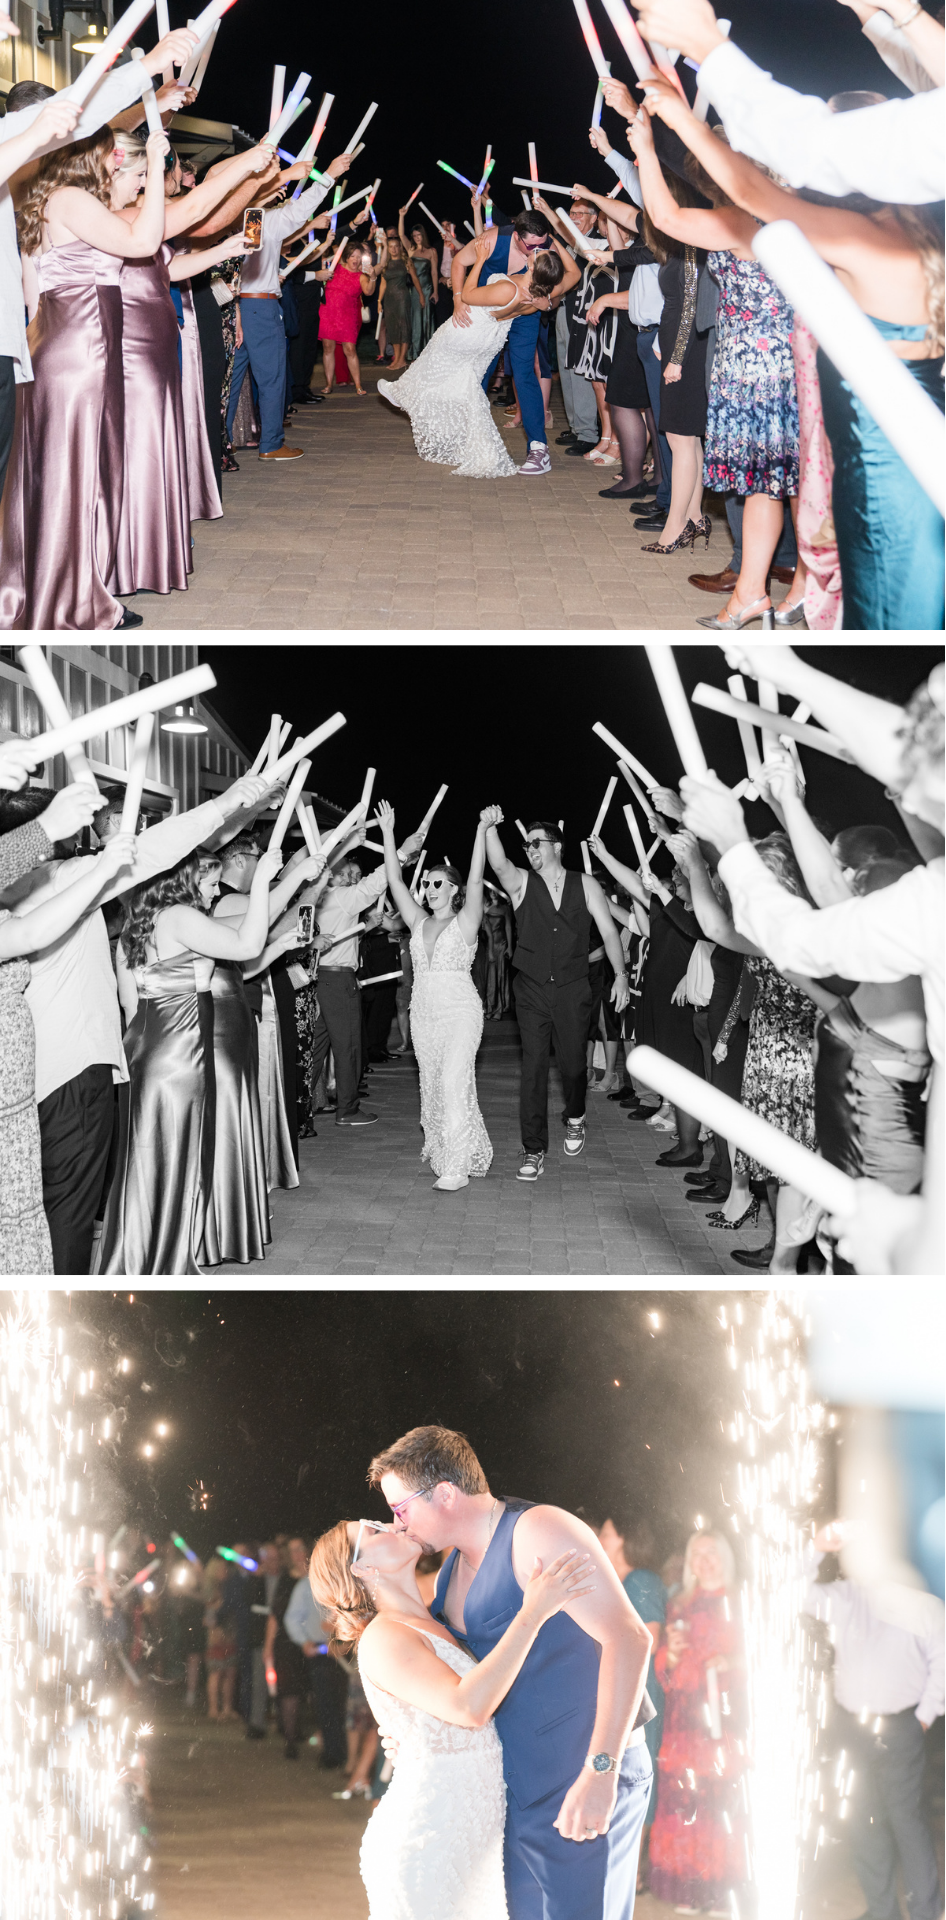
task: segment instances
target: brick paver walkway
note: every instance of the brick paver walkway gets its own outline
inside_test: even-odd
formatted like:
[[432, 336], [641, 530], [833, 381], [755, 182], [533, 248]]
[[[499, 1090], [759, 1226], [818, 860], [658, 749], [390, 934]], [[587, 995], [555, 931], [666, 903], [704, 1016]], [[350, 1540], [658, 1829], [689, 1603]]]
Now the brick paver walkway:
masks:
[[479, 1098], [495, 1152], [490, 1175], [453, 1194], [436, 1192], [428, 1163], [421, 1163], [417, 1074], [412, 1057], [372, 1072], [368, 1106], [380, 1116], [378, 1125], [361, 1131], [337, 1130], [329, 1113], [319, 1117], [317, 1138], [301, 1142], [300, 1189], [274, 1194], [274, 1240], [264, 1268], [227, 1266], [214, 1271], [247, 1276], [272, 1273], [527, 1275], [720, 1275], [739, 1280], [744, 1272], [728, 1258], [734, 1247], [761, 1245], [764, 1229], [734, 1234], [704, 1227], [704, 1207], [686, 1202], [684, 1175], [655, 1165], [668, 1140], [603, 1097], [588, 1096], [587, 1148], [578, 1160], [566, 1162], [562, 1150], [561, 1087], [553, 1068], [550, 1098], [550, 1152], [543, 1177], [532, 1187], [515, 1179], [521, 1156], [518, 1118], [519, 1032], [512, 1022], [488, 1023], [478, 1063]]
[[[258, 631], [263, 630], [695, 630], [695, 616], [718, 611], [724, 602], [688, 586], [687, 574], [728, 566], [732, 549], [725, 518], [716, 518], [708, 554], [642, 555], [647, 535], [635, 531], [627, 505], [598, 498], [618, 470], [593, 466], [553, 445], [551, 476], [497, 481], [463, 480], [415, 455], [409, 422], [383, 403], [375, 392], [376, 368], [362, 367], [368, 398], [344, 389], [323, 406], [303, 408], [292, 418], [287, 438], [305, 450], [302, 461], [263, 464], [251, 451], [238, 452], [241, 471], [224, 479], [224, 518], [194, 525], [195, 569], [188, 593], [138, 597], [129, 604], [144, 616], [146, 630]], [[515, 459], [525, 458], [525, 439], [519, 429], [504, 436]], [[566, 424], [556, 385], [550, 441]]]

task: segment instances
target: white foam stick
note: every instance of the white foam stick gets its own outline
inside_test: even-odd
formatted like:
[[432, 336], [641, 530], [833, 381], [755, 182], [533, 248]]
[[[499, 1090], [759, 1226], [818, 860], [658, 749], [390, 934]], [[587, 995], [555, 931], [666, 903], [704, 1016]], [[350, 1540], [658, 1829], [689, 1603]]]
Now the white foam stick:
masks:
[[145, 780], [154, 724], [154, 715], [149, 713], [141, 716], [137, 723], [122, 808], [120, 832], [135, 834]]
[[593, 23], [587, 0], [573, 0], [583, 36], [600, 81], [610, 73], [609, 64], [605, 61], [596, 30]]
[[[757, 681], [759, 706], [769, 713], [779, 714], [778, 691], [773, 681], [762, 679]], [[776, 750], [778, 746], [778, 733], [770, 728], [762, 728], [763, 757], [767, 757], [769, 753]]]
[[778, 221], [762, 228], [752, 241], [753, 252], [803, 320], [842, 377], [852, 389], [941, 514], [946, 510], [946, 423], [937, 406], [883, 340], [877, 330], [798, 228], [791, 221]]
[[[617, 776], [611, 776], [604, 797], [598, 811], [590, 838], [597, 838], [600, 833], [612, 799], [617, 786]], [[563, 831], [563, 824], [559, 822], [559, 830]]]
[[[30, 645], [19, 649], [20, 662], [27, 674], [34, 691], [49, 719], [58, 728], [68, 728], [72, 723], [65, 701], [41, 646]], [[88, 785], [98, 793], [98, 785], [86, 755], [79, 744], [72, 744], [55, 750], [63, 750], [73, 780]], [[105, 729], [96, 726], [91, 731], [97, 733]], [[43, 753], [42, 758], [50, 757], [48, 753]]]
[[530, 141], [528, 144], [528, 148], [530, 171], [529, 182], [531, 186], [536, 187], [539, 185], [535, 143]]
[[718, 1742], [722, 1737], [722, 1731], [720, 1705], [720, 1694], [716, 1664], [708, 1663], [705, 1670], [707, 1686], [706, 1725], [711, 1739]]
[[277, 123], [283, 110], [286, 69], [284, 65], [275, 64], [274, 70], [269, 121], [270, 129]]
[[650, 1047], [635, 1047], [628, 1056], [627, 1071], [683, 1111], [688, 1113], [786, 1182], [833, 1213], [849, 1217], [856, 1211], [856, 1184], [854, 1180], [709, 1083]]
[[[761, 772], [761, 759], [758, 749], [754, 729], [744, 721], [738, 721], [738, 728], [745, 759], [749, 784], [755, 784]], [[745, 703], [746, 699], [745, 683], [741, 675], [735, 674], [728, 677], [727, 684], [733, 698]]]
[[421, 200], [419, 204], [420, 209], [432, 223], [442, 237], [446, 237], [444, 228]]
[[424, 182], [422, 181], [418, 187], [411, 195], [405, 205], [405, 211], [419, 195], [423, 188]]
[[[704, 683], [699, 683], [693, 693], [693, 703], [761, 728], [769, 724], [769, 714], [761, 707], [734, 699], [731, 695]], [[780, 714], [778, 722], [779, 731], [836, 759], [851, 763], [853, 758], [841, 741], [825, 730], [799, 722], [793, 717]]]
[[370, 805], [376, 774], [376, 768], [369, 767], [366, 774], [361, 799], [361, 804], [366, 816]]
[[365, 924], [359, 921], [351, 928], [344, 933], [338, 935], [320, 949], [320, 956], [334, 947], [366, 930]]
[[297, 764], [278, 814], [269, 841], [269, 850], [277, 849], [282, 846], [311, 767], [311, 760], [303, 759]]
[[370, 185], [349, 196], [332, 209], [333, 214], [336, 214], [367, 197], [371, 192]]
[[433, 818], [440, 806], [448, 790], [448, 784], [443, 784], [439, 789], [430, 807], [425, 814], [417, 830], [425, 839], [428, 833]]
[[546, 192], [560, 193], [568, 196], [572, 196], [572, 186], [564, 185], [538, 180], [533, 181], [524, 177], [512, 176], [512, 183], [521, 187], [531, 188], [536, 187]]
[[646, 818], [652, 817], [654, 812], [653, 804], [636, 780], [626, 762], [619, 761], [619, 770], [630, 787]]
[[281, 282], [294, 272], [312, 256], [323, 253], [331, 241], [332, 237], [330, 233], [327, 237], [313, 239], [301, 252], [293, 257], [289, 265], [280, 271], [279, 277]]
[[219, 29], [220, 23], [219, 19], [213, 23], [205, 40], [202, 44], [199, 61], [192, 82], [195, 92], [199, 92], [203, 82]]
[[268, 733], [254, 760], [246, 770], [248, 775], [252, 776], [258, 774], [262, 768], [267, 756], [269, 745], [269, 736]]
[[403, 969], [400, 969], [366, 979], [357, 979], [357, 986], [361, 989], [392, 980], [404, 980]]
[[628, 803], [622, 809], [637, 854], [639, 867], [642, 875], [649, 877], [651, 872], [648, 856], [644, 847], [643, 841], [632, 806]]
[[[705, 123], [710, 103], [707, 95], [698, 87], [695, 98], [693, 111], [696, 118]], [[716, 24], [720, 33], [728, 38], [731, 28], [731, 21], [724, 19], [718, 19]]]
[[309, 805], [302, 800], [300, 796], [296, 803], [296, 814], [305, 840], [308, 853], [313, 857], [318, 855], [321, 851], [321, 842], [317, 826]]
[[343, 820], [324, 837], [321, 850], [327, 859], [335, 849], [348, 839], [352, 831], [360, 828], [362, 821], [362, 810], [360, 804], [348, 812]]
[[302, 110], [302, 103], [312, 76], [308, 73], [302, 72], [298, 77], [286, 100], [281, 112], [265, 136], [264, 144], [275, 149], [292, 123]]
[[567, 211], [561, 207], [556, 207], [554, 211], [571, 236], [573, 242], [577, 249], [587, 255], [594, 256], [607, 247], [607, 241], [589, 237], [580, 232]]
[[635, 771], [642, 783], [651, 791], [659, 784], [643, 765], [601, 722], [593, 724], [593, 731], [613, 749], [619, 760], [622, 760]]
[[[464, 220], [463, 224], [467, 231], [475, 238], [475, 229], [468, 220]], [[529, 202], [525, 195], [523, 196], [527, 209], [529, 206]]]
[[684, 691], [672, 649], [668, 646], [654, 643], [645, 643], [645, 649], [685, 772], [689, 775], [698, 777], [707, 773], [707, 766], [689, 702]]
[[514, 824], [518, 830], [523, 841], [526, 839], [527, 830], [520, 819], [516, 818]]
[[644, 81], [654, 74], [654, 66], [635, 22], [623, 0], [603, 0], [605, 9], [639, 81]]
[[[165, 38], [170, 32], [169, 16], [167, 0], [156, 0], [156, 27], [159, 42]], [[174, 80], [173, 62], [163, 70], [162, 79], [164, 84], [171, 84]]]
[[426, 850], [422, 850], [413, 872], [410, 884], [410, 890], [416, 896], [418, 896], [421, 877], [426, 860]]
[[[180, 71], [178, 84], [197, 86], [198, 69], [202, 80], [212, 49], [220, 23], [218, 19], [211, 23]], [[192, 19], [187, 23], [190, 30], [196, 31], [196, 24]]]
[[315, 151], [325, 127], [330, 110], [334, 100], [334, 94], [326, 92], [323, 96], [312, 131], [297, 156], [299, 160], [311, 158]]
[[661, 840], [659, 836], [653, 841], [651, 846], [647, 851], [646, 857], [649, 868], [650, 863], [661, 844]]
[[383, 308], [379, 307], [374, 336], [376, 341], [379, 340], [381, 327], [383, 323]]
[[345, 715], [338, 711], [328, 720], [303, 738], [295, 741], [291, 749], [284, 753], [272, 766], [265, 769], [265, 777], [269, 786], [280, 783], [303, 756], [311, 754], [337, 731], [347, 723]]
[[153, 8], [155, 0], [133, 0], [131, 4], [121, 16], [76, 80], [62, 92], [60, 97], [82, 104], [87, 100], [100, 80], [126, 46]]
[[236, 0], [208, 0], [208, 3], [194, 21], [194, 30], [198, 33], [198, 37], [202, 40], [211, 27], [220, 20], [225, 12], [234, 4]]
[[282, 716], [277, 713], [272, 713], [266, 753], [266, 766], [267, 770], [271, 767], [278, 757], [281, 737]]
[[590, 876], [592, 872], [592, 865], [587, 841], [583, 840], [580, 843], [584, 873]]
[[379, 855], [384, 856], [384, 849], [383, 845], [379, 845], [363, 838], [361, 842], [362, 847]]
[[[145, 112], [149, 133], [164, 133], [164, 128], [152, 80], [150, 74], [146, 73], [145, 80], [141, 92], [140, 99]], [[131, 60], [144, 62], [145, 57], [144, 50], [136, 48], [131, 50]]]
[[[524, 207], [528, 211], [532, 211], [532, 203], [527, 191], [522, 190], [521, 195]], [[464, 222], [471, 232], [474, 230], [469, 227], [469, 222]]]
[[[203, 664], [147, 688], [140, 689], [105, 707], [92, 710], [73, 719], [66, 718], [27, 743], [35, 758], [30, 764], [38, 764], [61, 752], [68, 754], [70, 748], [83, 743], [95, 736], [131, 724], [145, 712], [156, 712], [188, 699], [216, 685], [216, 678], [210, 666]], [[54, 717], [33, 677], [27, 658], [42, 653], [40, 648], [24, 647], [19, 649], [20, 660], [50, 718]], [[55, 681], [50, 674], [53, 689], [58, 693]], [[59, 704], [65, 707], [59, 694]]]
[[377, 110], [378, 102], [372, 102], [355, 132], [349, 145], [345, 147], [344, 152], [351, 155], [360, 142], [367, 127]]
[[360, 152], [364, 150], [364, 142], [360, 142], [353, 150], [350, 157], [353, 159], [357, 157]]

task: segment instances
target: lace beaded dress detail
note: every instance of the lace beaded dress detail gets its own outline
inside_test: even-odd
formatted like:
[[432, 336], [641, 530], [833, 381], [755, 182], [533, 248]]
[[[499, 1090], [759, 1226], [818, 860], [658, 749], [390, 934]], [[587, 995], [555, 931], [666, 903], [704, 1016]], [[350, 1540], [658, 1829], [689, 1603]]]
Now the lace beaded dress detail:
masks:
[[[482, 380], [504, 345], [514, 316], [493, 318], [503, 310], [471, 307], [471, 325], [461, 328], [450, 321], [438, 328], [411, 367], [395, 383], [380, 379], [377, 390], [393, 405], [409, 415], [416, 448], [421, 459], [450, 466], [459, 477], [508, 478], [518, 472], [496, 429]], [[493, 273], [486, 284], [509, 276]]]
[[484, 1019], [482, 1004], [469, 974], [477, 947], [466, 944], [456, 918], [437, 937], [431, 959], [425, 949], [423, 919], [414, 927], [410, 948], [414, 979], [410, 1013], [412, 1037], [420, 1075], [421, 1123], [426, 1138], [423, 1153], [438, 1177], [485, 1176], [492, 1161], [492, 1146], [476, 1099], [475, 1058], [482, 1038]]

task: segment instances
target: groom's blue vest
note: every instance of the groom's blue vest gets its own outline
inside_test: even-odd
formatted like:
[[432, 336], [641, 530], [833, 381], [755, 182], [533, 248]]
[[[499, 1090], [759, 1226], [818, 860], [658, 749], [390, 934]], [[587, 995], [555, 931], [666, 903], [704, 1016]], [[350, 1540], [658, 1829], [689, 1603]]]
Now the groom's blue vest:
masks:
[[[562, 1611], [543, 1625], [515, 1682], [494, 1715], [502, 1744], [505, 1780], [510, 1793], [521, 1808], [529, 1807], [575, 1780], [587, 1755], [596, 1717], [599, 1658], [597, 1644]], [[509, 1498], [464, 1603], [465, 1643], [479, 1661], [494, 1647], [522, 1605], [523, 1594], [512, 1565], [513, 1532], [520, 1515], [535, 1503]], [[431, 1614], [455, 1632], [442, 1609], [457, 1554], [453, 1551], [440, 1571]], [[646, 1691], [636, 1725], [642, 1725], [655, 1715]]]

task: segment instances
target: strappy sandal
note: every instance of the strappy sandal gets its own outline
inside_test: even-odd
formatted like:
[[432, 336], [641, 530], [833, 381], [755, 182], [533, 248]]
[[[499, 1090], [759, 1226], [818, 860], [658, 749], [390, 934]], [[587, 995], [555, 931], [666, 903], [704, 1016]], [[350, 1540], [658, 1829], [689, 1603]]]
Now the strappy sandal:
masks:
[[774, 630], [774, 610], [766, 595], [754, 601], [734, 615], [726, 612], [712, 616], [698, 616], [696, 623], [705, 629], [720, 631], [738, 631], [760, 619], [764, 630]]
[[602, 466], [612, 466], [618, 464], [618, 456], [602, 451], [606, 448], [617, 443], [613, 436], [606, 436], [598, 445], [587, 454], [582, 457], [591, 464]]

